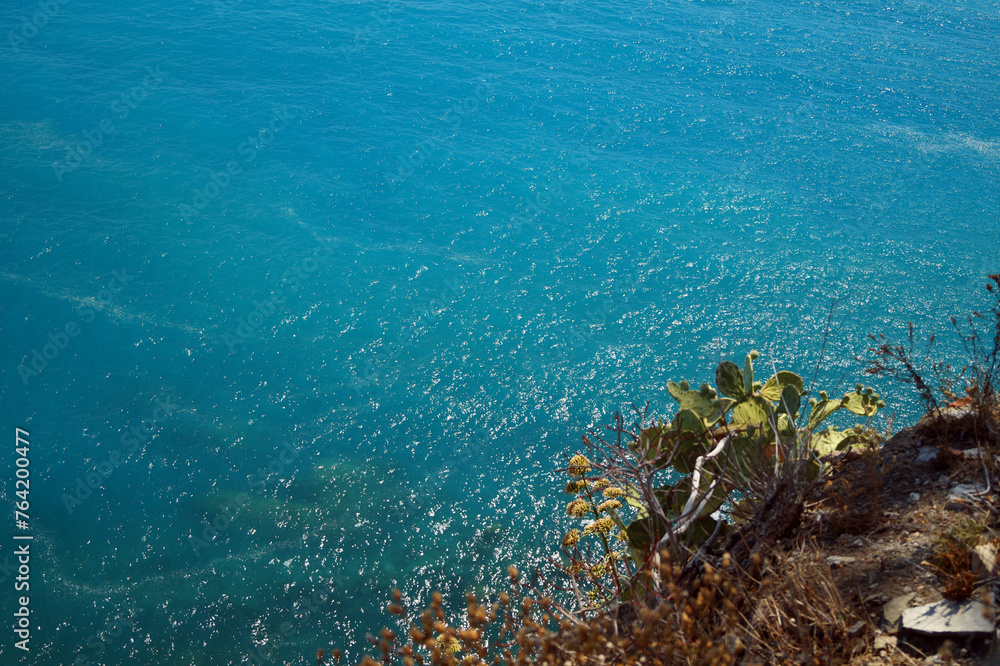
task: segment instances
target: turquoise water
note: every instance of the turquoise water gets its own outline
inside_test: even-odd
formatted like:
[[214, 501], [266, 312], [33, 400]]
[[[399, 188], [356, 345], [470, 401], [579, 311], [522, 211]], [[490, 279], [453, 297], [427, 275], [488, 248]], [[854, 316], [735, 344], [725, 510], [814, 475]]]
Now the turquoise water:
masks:
[[[509, 562], [535, 562], [549, 553], [566, 524], [554, 469], [585, 432], [633, 401], [668, 411], [667, 379], [707, 380], [717, 360], [760, 348], [766, 359], [810, 376], [817, 363], [831, 301], [836, 303], [819, 383], [854, 385], [868, 333], [904, 334], [907, 321], [928, 325], [982, 304], [977, 280], [999, 269], [1000, 5], [996, 2], [361, 2], [151, 2], [120, 4], [57, 0], [0, 7], [0, 196], [0, 422], [13, 449], [15, 426], [30, 431], [31, 653], [16, 650], [11, 630], [0, 639], [2, 663], [312, 664], [316, 648], [349, 647], [389, 619], [381, 610], [396, 585], [416, 604], [435, 586], [453, 595], [496, 584]], [[919, 410], [914, 394], [877, 381], [901, 424]], [[0, 608], [15, 612], [14, 578], [0, 570]], [[14, 552], [12, 519], [0, 526], [1, 560]], [[13, 452], [3, 498], [15, 501]]]

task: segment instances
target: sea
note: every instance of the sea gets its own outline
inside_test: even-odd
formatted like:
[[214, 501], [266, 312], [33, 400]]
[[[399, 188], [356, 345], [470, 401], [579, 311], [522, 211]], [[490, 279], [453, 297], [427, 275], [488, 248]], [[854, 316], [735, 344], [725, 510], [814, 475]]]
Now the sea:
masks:
[[909, 350], [926, 373], [935, 362], [969, 363], [951, 323], [987, 306], [986, 275], [1000, 271], [1000, 4], [993, 0], [351, 0], [7, 0], [0, 8], [0, 422], [4, 440], [0, 537], [0, 664], [314, 664], [317, 650], [344, 649], [344, 663], [357, 663], [370, 646], [364, 637], [396, 622], [384, 609], [398, 587], [408, 608], [419, 609], [436, 589], [459, 618], [469, 591], [488, 599], [506, 586], [509, 564], [544, 579], [568, 527], [562, 466], [615, 417], [671, 418], [667, 381], [713, 382], [716, 363], [759, 350], [758, 378], [789, 369], [831, 395], [870, 384], [887, 403], [872, 427], [899, 430], [921, 415], [914, 387], [864, 371], [880, 334]]

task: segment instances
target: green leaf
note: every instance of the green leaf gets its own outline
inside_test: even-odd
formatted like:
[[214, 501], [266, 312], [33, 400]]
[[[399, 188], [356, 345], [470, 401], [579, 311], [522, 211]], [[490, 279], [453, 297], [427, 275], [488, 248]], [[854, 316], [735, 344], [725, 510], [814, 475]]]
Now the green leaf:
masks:
[[651, 549], [652, 545], [658, 542], [666, 532], [666, 528], [660, 519], [652, 515], [646, 517], [634, 520], [629, 524], [625, 531], [630, 545], [644, 553], [648, 553]]
[[812, 405], [807, 425], [808, 429], [814, 431], [827, 418], [832, 414], [841, 409], [842, 405], [841, 401], [833, 401], [825, 398]]
[[843, 407], [855, 414], [868, 417], [875, 415], [878, 411], [877, 402], [871, 399], [870, 396], [857, 392], [853, 392], [845, 394], [847, 401]]
[[681, 410], [690, 410], [702, 418], [706, 419], [713, 415], [715, 411], [715, 406], [711, 400], [699, 392], [691, 391], [687, 391], [680, 396], [679, 401]]
[[682, 394], [683, 396], [684, 390], [680, 386], [680, 385], [674, 382], [667, 382], [666, 386], [669, 393], [675, 400], [680, 401]]
[[[640, 518], [645, 517], [648, 513], [647, 508], [638, 496], [633, 489], [629, 489], [623, 497], [626, 504], [638, 510], [638, 517]], [[612, 517], [617, 522], [621, 522], [621, 519], [615, 513]]]
[[731, 442], [731, 455], [729, 459], [730, 464], [735, 465], [736, 471], [751, 478], [755, 478], [759, 468], [758, 464], [761, 460], [762, 450], [760, 439], [756, 437], [752, 437], [742, 433], [734, 436]]
[[748, 396], [753, 394], [754, 375], [753, 370], [753, 359], [756, 358], [756, 353], [752, 350], [746, 357], [743, 370], [744, 392]]
[[856, 442], [858, 438], [858, 432], [851, 430], [841, 431], [832, 426], [827, 429], [818, 433], [814, 432], [810, 443], [810, 447], [820, 457], [828, 454], [848, 447]]
[[638, 444], [631, 447], [641, 451], [647, 451], [646, 460], [654, 459], [660, 452], [664, 440], [670, 438], [670, 429], [658, 426], [651, 426], [641, 431]]
[[782, 389], [780, 398], [776, 410], [777, 413], [783, 413], [787, 414], [794, 420], [798, 412], [800, 406], [801, 398], [799, 389], [793, 385], [789, 384]]
[[724, 398], [726, 397], [718, 399], [719, 407], [723, 415], [729, 412], [737, 402], [737, 401], [731, 398]]
[[804, 392], [804, 383], [801, 377], [795, 373], [787, 371], [779, 371], [776, 375], [771, 377], [765, 384], [759, 394], [769, 400], [776, 401], [780, 399], [783, 388], [787, 386], [794, 386], [800, 395]]
[[732, 420], [735, 425], [744, 427], [753, 425], [762, 428], [768, 428], [770, 425], [771, 403], [760, 396], [753, 396], [736, 404], [733, 410], [732, 416]]
[[672, 426], [675, 431], [701, 435], [707, 431], [707, 427], [702, 418], [695, 412], [689, 409], [682, 408], [676, 414], [672, 422]]
[[724, 361], [717, 366], [716, 375], [716, 383], [720, 392], [724, 395], [737, 400], [742, 400], [747, 395], [744, 389], [744, 381], [743, 374], [739, 367], [734, 363], [730, 361]]
[[779, 434], [786, 438], [794, 435], [795, 430], [793, 422], [787, 414], [783, 413], [778, 415], [777, 422]]
[[703, 453], [693, 448], [686, 448], [682, 446], [677, 452], [672, 461], [673, 468], [680, 474], [690, 474], [694, 469], [697, 459]]
[[677, 453], [674, 458], [673, 466], [680, 474], [687, 474], [692, 471], [697, 457], [705, 452], [708, 445], [712, 440], [710, 432], [703, 419], [691, 410], [682, 409], [675, 415], [673, 423], [673, 431], [669, 437], [661, 443], [660, 454], [668, 454], [677, 446]]

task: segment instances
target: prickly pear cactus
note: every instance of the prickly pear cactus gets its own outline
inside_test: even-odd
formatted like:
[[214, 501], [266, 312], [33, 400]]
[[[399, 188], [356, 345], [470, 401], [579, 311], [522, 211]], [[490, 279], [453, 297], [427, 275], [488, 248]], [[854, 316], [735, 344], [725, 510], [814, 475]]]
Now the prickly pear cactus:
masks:
[[[722, 361], [715, 370], [716, 388], [703, 383], [699, 390], [693, 390], [687, 381], [666, 383], [667, 390], [679, 406], [672, 419], [643, 430], [635, 446], [661, 469], [671, 468], [680, 478], [656, 490], [662, 512], [671, 522], [671, 527], [695, 545], [721, 527], [712, 516], [729, 498], [734, 489], [727, 481], [726, 465], [734, 465], [741, 474], [753, 473], [755, 461], [763, 457], [783, 461], [786, 451], [805, 445], [815, 458], [847, 447], [858, 441], [860, 429], [839, 430], [831, 426], [822, 431], [818, 428], [829, 416], [842, 409], [869, 419], [886, 405], [872, 389], [859, 384], [837, 401], [821, 391], [818, 399], [809, 398], [802, 377], [791, 371], [778, 371], [764, 382], [755, 381], [753, 364], [760, 354], [755, 350], [747, 354], [742, 367], [730, 361]], [[639, 518], [627, 527], [626, 533], [633, 548], [646, 549], [656, 540], [650, 535], [663, 535], [666, 530], [649, 511], [642, 511]]]

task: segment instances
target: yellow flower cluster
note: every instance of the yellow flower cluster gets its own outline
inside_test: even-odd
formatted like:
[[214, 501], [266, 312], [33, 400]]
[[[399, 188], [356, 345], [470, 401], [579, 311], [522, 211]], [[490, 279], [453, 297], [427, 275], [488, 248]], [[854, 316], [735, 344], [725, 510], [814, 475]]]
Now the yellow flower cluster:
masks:
[[565, 535], [562, 541], [563, 547], [569, 548], [575, 545], [579, 542], [580, 538], [580, 533], [578, 529], [573, 529]]
[[609, 500], [604, 502], [597, 507], [600, 512], [606, 512], [615, 509], [621, 508], [622, 504], [617, 500]]
[[594, 484], [594, 489], [602, 489], [606, 488], [610, 485], [610, 481], [606, 479], [598, 479]]
[[603, 496], [608, 499], [612, 499], [618, 497], [623, 497], [625, 494], [624, 490], [618, 487], [606, 487], [603, 492]]
[[582, 517], [588, 513], [591, 509], [591, 505], [586, 501], [582, 499], [576, 499], [569, 503], [567, 507], [567, 514], [574, 517]]
[[607, 534], [614, 528], [615, 524], [612, 518], [608, 517], [603, 517], [586, 526], [584, 529], [584, 534], [593, 533]]
[[582, 477], [592, 468], [589, 461], [584, 455], [577, 454], [572, 457], [569, 464], [568, 473], [572, 476]]
[[587, 481], [582, 479], [581, 479], [568, 482], [565, 489], [565, 493], [571, 494], [579, 492], [587, 489], [589, 485]]
[[436, 640], [436, 647], [446, 653], [455, 654], [461, 650], [461, 646], [456, 638], [443, 635], [439, 635]]

